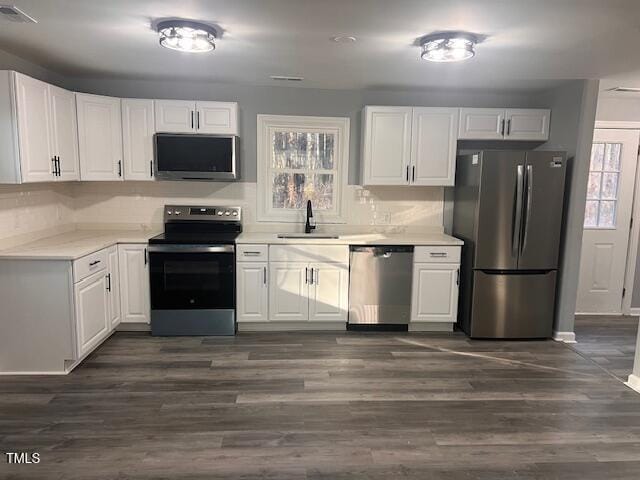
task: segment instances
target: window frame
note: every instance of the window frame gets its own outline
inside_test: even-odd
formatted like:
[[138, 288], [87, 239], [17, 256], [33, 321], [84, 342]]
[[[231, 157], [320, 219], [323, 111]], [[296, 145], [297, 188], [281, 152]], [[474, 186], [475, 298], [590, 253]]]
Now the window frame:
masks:
[[277, 129], [285, 129], [291, 131], [325, 131], [336, 134], [334, 157], [336, 176], [334, 183], [334, 209], [330, 212], [319, 210], [314, 212], [314, 217], [318, 223], [346, 223], [346, 208], [345, 199], [348, 181], [350, 119], [346, 117], [330, 117], [258, 114], [257, 122], [257, 221], [264, 222], [298, 223], [304, 222], [306, 215], [306, 209], [279, 209], [273, 208], [273, 193], [271, 180], [271, 133]]

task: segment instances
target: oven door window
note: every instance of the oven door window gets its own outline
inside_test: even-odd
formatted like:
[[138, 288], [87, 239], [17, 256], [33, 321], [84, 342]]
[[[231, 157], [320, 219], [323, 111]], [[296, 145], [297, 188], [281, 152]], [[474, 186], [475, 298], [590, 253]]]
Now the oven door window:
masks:
[[230, 253], [159, 253], [150, 253], [151, 289], [151, 305], [153, 309], [231, 309], [235, 307], [235, 255]]

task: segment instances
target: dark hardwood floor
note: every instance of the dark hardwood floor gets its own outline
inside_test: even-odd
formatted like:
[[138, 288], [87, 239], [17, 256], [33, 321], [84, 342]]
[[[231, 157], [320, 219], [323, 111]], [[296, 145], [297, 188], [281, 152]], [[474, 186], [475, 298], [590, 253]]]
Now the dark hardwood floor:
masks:
[[55, 377], [0, 377], [0, 449], [41, 453], [39, 465], [0, 465], [0, 478], [25, 479], [319, 479], [568, 480], [640, 479], [640, 395], [627, 388], [615, 375], [624, 378], [630, 369], [637, 320], [581, 319], [578, 324], [579, 345], [569, 346], [555, 342], [471, 341], [461, 335], [276, 333], [242, 334], [234, 338], [156, 338], [143, 334], [116, 334], [70, 375]]

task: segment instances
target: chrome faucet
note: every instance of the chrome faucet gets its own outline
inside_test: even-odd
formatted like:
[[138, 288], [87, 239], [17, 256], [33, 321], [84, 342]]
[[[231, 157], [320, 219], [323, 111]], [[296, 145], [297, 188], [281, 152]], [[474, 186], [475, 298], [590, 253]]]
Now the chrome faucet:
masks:
[[313, 224], [309, 221], [313, 218], [312, 205], [311, 200], [307, 200], [305, 231], [306, 234], [310, 234], [312, 231], [316, 229], [315, 221], [314, 220]]

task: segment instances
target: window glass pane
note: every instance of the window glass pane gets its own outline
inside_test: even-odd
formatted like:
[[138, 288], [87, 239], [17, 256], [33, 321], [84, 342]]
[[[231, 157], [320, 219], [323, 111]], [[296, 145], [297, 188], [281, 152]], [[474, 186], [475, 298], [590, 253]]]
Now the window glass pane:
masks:
[[601, 183], [602, 173], [590, 173], [589, 176], [588, 188], [587, 195], [587, 199], [600, 199], [600, 194]]
[[587, 227], [593, 227], [597, 226], [598, 208], [598, 201], [587, 201], [586, 204], [584, 226]]
[[306, 198], [311, 199], [314, 209], [321, 210], [329, 210], [333, 208], [334, 182], [334, 174], [316, 174], [311, 177], [311, 181], [305, 190]]
[[603, 165], [604, 153], [604, 143], [594, 143], [592, 147], [590, 169], [592, 171], [597, 171], [602, 170]]
[[603, 173], [602, 185], [601, 198], [604, 199], [616, 200], [617, 198], [618, 179], [619, 175], [618, 173]]
[[315, 169], [323, 169], [330, 170], [334, 168], [334, 152], [335, 134], [320, 133], [318, 134], [310, 134], [310, 143], [312, 147], [312, 152], [310, 164], [310, 168]]
[[615, 227], [616, 201], [600, 201], [600, 208], [598, 224], [599, 227]]
[[297, 132], [275, 132], [272, 141], [273, 147], [272, 168], [307, 168], [306, 156], [299, 154], [299, 140]]
[[273, 134], [272, 143], [273, 147], [272, 168], [289, 169], [326, 169], [330, 170], [334, 168], [334, 154], [335, 134], [308, 132], [282, 131], [278, 131]]
[[620, 171], [620, 164], [621, 144], [617, 143], [607, 143], [605, 148], [604, 161], [604, 171]]
[[304, 197], [303, 193], [305, 184], [305, 175], [296, 173], [279, 173], [273, 175], [272, 192], [272, 205], [274, 208], [287, 209], [297, 209], [302, 208], [304, 201]]

